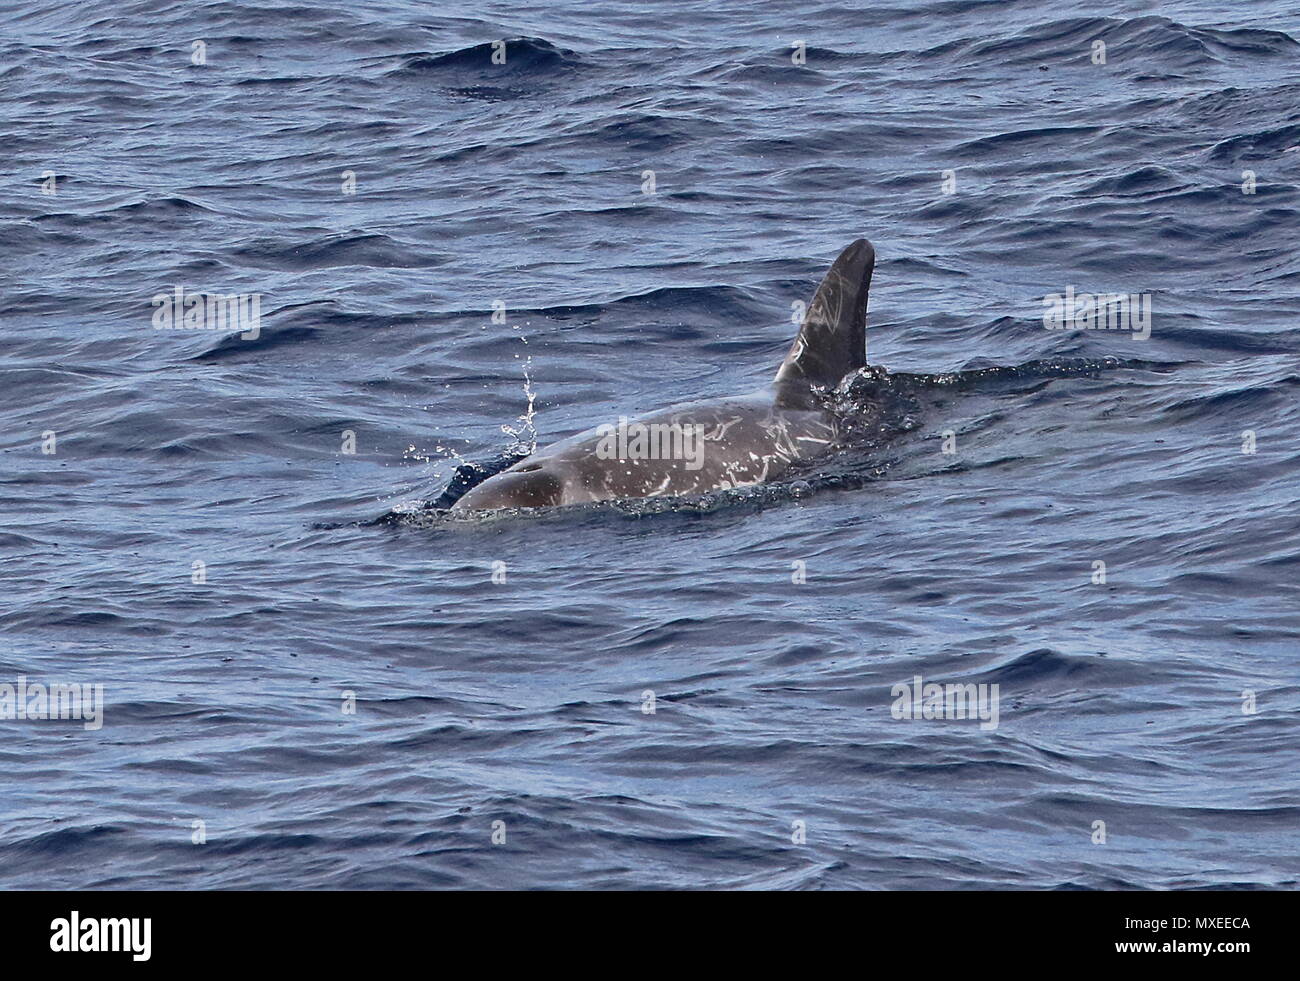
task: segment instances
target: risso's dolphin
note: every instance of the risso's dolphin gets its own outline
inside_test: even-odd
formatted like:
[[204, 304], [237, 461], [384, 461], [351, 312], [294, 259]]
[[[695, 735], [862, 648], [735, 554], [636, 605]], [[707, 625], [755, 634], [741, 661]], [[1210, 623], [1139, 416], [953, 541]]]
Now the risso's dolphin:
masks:
[[452, 506], [455, 511], [550, 507], [611, 500], [701, 495], [710, 491], [753, 485], [778, 478], [795, 463], [826, 452], [836, 444], [836, 418], [824, 407], [819, 393], [836, 387], [845, 376], [865, 366], [866, 309], [875, 256], [870, 242], [860, 238], [842, 251], [816, 291], [798, 333], [771, 386], [753, 394], [685, 403], [592, 429], [542, 448], [468, 491]]

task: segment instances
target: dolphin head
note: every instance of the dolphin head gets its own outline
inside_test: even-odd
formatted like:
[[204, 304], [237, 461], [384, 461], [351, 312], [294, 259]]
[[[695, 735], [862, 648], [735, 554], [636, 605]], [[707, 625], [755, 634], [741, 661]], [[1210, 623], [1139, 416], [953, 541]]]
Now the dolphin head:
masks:
[[548, 472], [543, 467], [535, 462], [530, 464], [524, 464], [520, 470], [509, 469], [474, 487], [455, 503], [454, 510], [492, 510], [506, 508], [530, 508], [554, 506], [560, 504], [563, 493], [563, 482]]

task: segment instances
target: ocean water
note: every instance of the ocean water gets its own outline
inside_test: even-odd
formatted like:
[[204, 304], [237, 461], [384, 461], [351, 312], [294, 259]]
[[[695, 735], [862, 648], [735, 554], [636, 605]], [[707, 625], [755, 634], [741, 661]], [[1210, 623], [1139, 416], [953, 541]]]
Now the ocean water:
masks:
[[[0, 9], [0, 581], [0, 684], [102, 684], [102, 727], [74, 719], [1, 718], [0, 885], [10, 888], [1294, 888], [1300, 880], [1300, 485], [1300, 11], [1290, 2], [957, 0], [891, 3], [556, 3], [18, 2]], [[792, 317], [843, 245], [862, 235], [877, 247], [865, 375], [846, 396], [870, 417], [852, 444], [782, 485], [693, 501], [451, 521], [434, 508], [458, 474], [622, 415], [763, 386], [792, 342]], [[155, 328], [153, 297], [175, 291], [259, 296], [258, 333]], [[1151, 330], [1044, 329], [1044, 298], [1069, 290], [1145, 297]], [[896, 687], [930, 683], [998, 686], [998, 721], [898, 717]]]

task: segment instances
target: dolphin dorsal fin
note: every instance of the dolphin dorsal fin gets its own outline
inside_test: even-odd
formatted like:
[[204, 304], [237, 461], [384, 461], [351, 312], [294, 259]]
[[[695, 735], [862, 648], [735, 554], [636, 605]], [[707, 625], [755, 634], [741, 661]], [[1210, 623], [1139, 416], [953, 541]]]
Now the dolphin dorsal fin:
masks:
[[843, 250], [831, 266], [808, 307], [798, 335], [777, 374], [778, 398], [790, 402], [805, 402], [812, 386], [835, 387], [844, 376], [866, 365], [865, 343], [866, 310], [875, 257], [874, 249], [866, 239], [858, 239]]

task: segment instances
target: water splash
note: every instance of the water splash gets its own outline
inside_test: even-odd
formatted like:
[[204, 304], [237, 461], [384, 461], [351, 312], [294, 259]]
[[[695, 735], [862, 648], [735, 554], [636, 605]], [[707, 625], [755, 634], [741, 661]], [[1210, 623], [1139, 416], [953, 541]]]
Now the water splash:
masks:
[[[438, 458], [430, 453], [420, 450], [412, 442], [403, 453], [403, 459], [433, 465]], [[443, 447], [437, 447], [433, 452], [437, 453], [442, 451]]]
[[532, 454], [537, 448], [538, 435], [534, 422], [536, 414], [535, 405], [536, 393], [532, 386], [530, 373], [531, 363], [531, 355], [525, 359], [523, 366], [523, 391], [527, 401], [526, 409], [515, 421], [522, 425], [518, 428], [510, 424], [504, 424], [500, 427], [502, 432], [513, 439], [507, 448], [506, 453], [526, 455]]
[[[511, 440], [494, 460], [477, 463], [467, 459], [454, 447], [441, 445], [436, 446], [434, 451], [455, 464], [451, 478], [437, 499], [403, 502], [375, 522], [380, 524], [395, 521], [404, 523], [414, 515], [445, 512], [469, 489], [533, 453], [537, 447], [538, 435], [535, 424], [536, 410], [536, 394], [531, 381], [531, 357], [526, 357], [523, 364], [523, 390], [526, 400], [525, 410], [516, 418], [517, 425], [503, 424], [500, 428]], [[431, 462], [434, 458], [420, 455], [412, 444], [405, 453], [410, 458]], [[521, 341], [527, 344], [527, 339], [521, 336]]]

